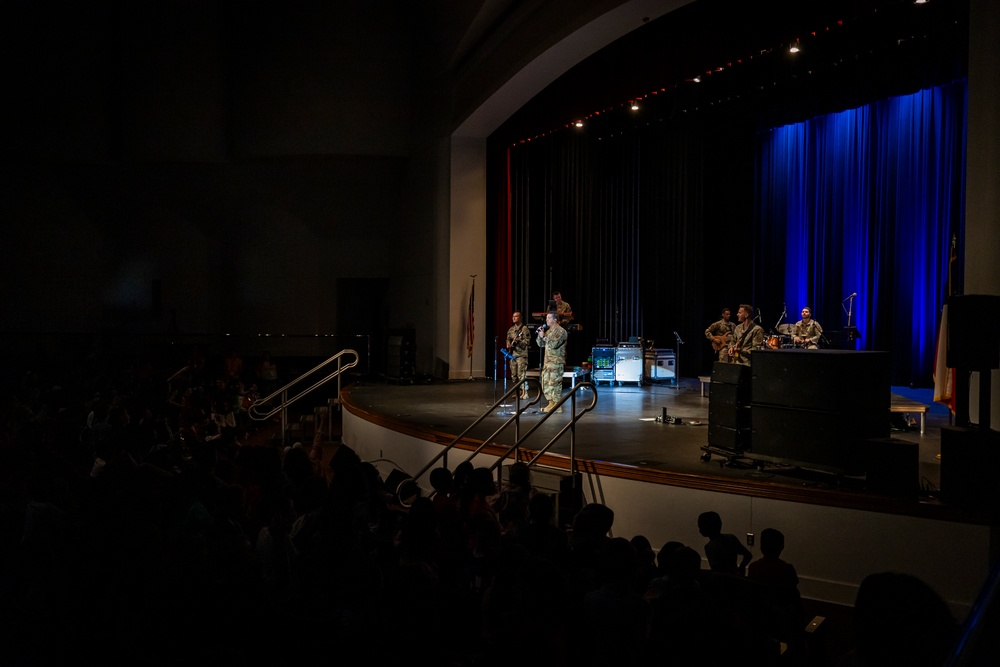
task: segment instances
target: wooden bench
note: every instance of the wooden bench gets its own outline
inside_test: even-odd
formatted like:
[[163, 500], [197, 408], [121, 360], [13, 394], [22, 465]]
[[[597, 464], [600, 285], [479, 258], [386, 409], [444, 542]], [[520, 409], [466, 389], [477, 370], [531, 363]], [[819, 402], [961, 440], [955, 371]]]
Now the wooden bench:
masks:
[[893, 394], [891, 397], [890, 409], [890, 413], [919, 413], [920, 417], [920, 435], [925, 434], [925, 418], [930, 406], [904, 397]]
[[706, 397], [706, 386], [710, 384], [711, 380], [711, 376], [697, 376], [700, 383], [700, 393], [701, 397]]

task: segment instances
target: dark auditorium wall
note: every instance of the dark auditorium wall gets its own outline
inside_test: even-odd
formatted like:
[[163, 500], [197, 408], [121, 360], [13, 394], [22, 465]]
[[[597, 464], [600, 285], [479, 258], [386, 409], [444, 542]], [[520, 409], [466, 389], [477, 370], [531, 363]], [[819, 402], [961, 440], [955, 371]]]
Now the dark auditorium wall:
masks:
[[206, 333], [230, 332], [355, 333], [338, 331], [337, 281], [390, 285], [371, 298], [392, 301], [391, 325], [426, 326], [420, 295], [431, 292], [429, 216], [416, 214], [423, 192], [421, 177], [408, 178], [407, 167], [412, 144], [412, 93], [417, 77], [410, 17], [390, 2], [285, 4], [280, 12], [225, 2], [41, 3], [4, 8], [9, 34], [4, 93], [14, 120], [2, 126], [6, 171], [0, 202], [5, 306], [0, 328], [6, 334], [32, 332], [63, 333], [106, 331]]

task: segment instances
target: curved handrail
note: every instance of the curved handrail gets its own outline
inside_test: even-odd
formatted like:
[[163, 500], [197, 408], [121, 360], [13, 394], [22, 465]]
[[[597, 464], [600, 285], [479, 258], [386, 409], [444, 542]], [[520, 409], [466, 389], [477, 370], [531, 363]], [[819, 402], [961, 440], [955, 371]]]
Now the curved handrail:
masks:
[[[258, 400], [251, 404], [247, 411], [250, 418], [259, 421], [265, 420], [285, 409], [306, 394], [314, 390], [338, 376], [343, 372], [358, 365], [359, 361], [359, 355], [355, 350], [345, 349], [332, 356], [288, 383], [271, 394]], [[338, 362], [336, 370], [331, 373], [289, 399], [284, 399], [273, 408], [265, 412], [260, 407], [279, 395], [283, 396], [286, 391], [290, 388], [334, 361]], [[341, 365], [341, 358], [346, 355], [353, 355], [353, 361]]]

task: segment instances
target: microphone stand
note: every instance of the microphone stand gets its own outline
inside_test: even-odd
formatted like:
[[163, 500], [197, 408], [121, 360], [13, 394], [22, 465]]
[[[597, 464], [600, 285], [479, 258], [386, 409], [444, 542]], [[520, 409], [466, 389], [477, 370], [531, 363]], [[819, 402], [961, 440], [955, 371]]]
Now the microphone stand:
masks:
[[497, 359], [498, 345], [498, 341], [499, 337], [495, 335], [494, 340], [494, 362], [493, 377], [494, 383], [493, 390], [493, 394], [494, 404], [496, 401], [496, 393], [498, 380], [497, 375], [497, 370], [498, 364]]
[[772, 331], [776, 333], [778, 332], [778, 327], [780, 327], [782, 323], [785, 319], [787, 314], [785, 305], [777, 323]]
[[[504, 372], [504, 380], [503, 387], [505, 396], [508, 390], [507, 385], [509, 373], [508, 365], [508, 361], [510, 353], [504, 348], [499, 348], [504, 358], [503, 366]], [[515, 407], [515, 404], [505, 403], [500, 406], [501, 410], [496, 414], [503, 416], [514, 414], [513, 412], [509, 412], [506, 408]], [[494, 403], [496, 399], [496, 391], [494, 388]]]
[[847, 327], [850, 328], [851, 326], [851, 321], [853, 306], [853, 300], [856, 295], [856, 293], [848, 297], [849, 304], [848, 309]]
[[675, 342], [675, 363], [673, 385], [675, 389], [679, 389], [680, 367], [680, 346], [684, 344], [684, 342], [678, 332], [674, 330]]

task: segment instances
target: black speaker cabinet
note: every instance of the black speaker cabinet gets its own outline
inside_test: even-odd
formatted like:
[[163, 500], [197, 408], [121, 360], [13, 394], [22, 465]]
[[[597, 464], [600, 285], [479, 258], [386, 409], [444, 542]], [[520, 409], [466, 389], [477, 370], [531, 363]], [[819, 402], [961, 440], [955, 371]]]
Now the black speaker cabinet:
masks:
[[941, 428], [940, 492], [942, 501], [949, 505], [995, 512], [1000, 508], [1000, 435], [997, 431], [949, 426]]
[[731, 405], [746, 406], [750, 405], [751, 393], [749, 383], [737, 384], [726, 384], [713, 382], [710, 389], [709, 398], [710, 405]]
[[884, 352], [790, 349], [786, 350], [758, 350], [753, 353], [751, 391], [752, 403], [842, 413], [848, 411], [878, 409], [887, 415], [890, 405], [891, 386], [889, 353]]
[[946, 360], [948, 368], [959, 368], [971, 370], [984, 370], [1000, 368], [1000, 296], [992, 295], [956, 295], [948, 298], [948, 340]]
[[723, 426], [729, 428], [751, 428], [751, 410], [750, 406], [741, 406], [729, 404], [720, 404], [710, 403], [709, 408], [709, 424], [714, 425]]
[[751, 432], [749, 428], [733, 428], [722, 426], [716, 423], [710, 422], [708, 428], [708, 443], [712, 446], [739, 453], [751, 449]]
[[750, 367], [738, 364], [725, 363], [716, 361], [714, 364], [711, 378], [713, 383], [737, 384], [750, 383]]
[[862, 459], [866, 480], [865, 487], [868, 492], [919, 499], [920, 487], [918, 444], [894, 438], [869, 439], [862, 447]]
[[836, 414], [831, 412], [768, 406], [753, 404], [752, 409], [752, 422], [753, 458], [765, 461], [793, 464], [830, 472], [849, 474], [861, 474], [864, 469], [861, 444], [872, 438], [885, 438], [889, 436], [889, 420], [888, 407], [884, 410]]

